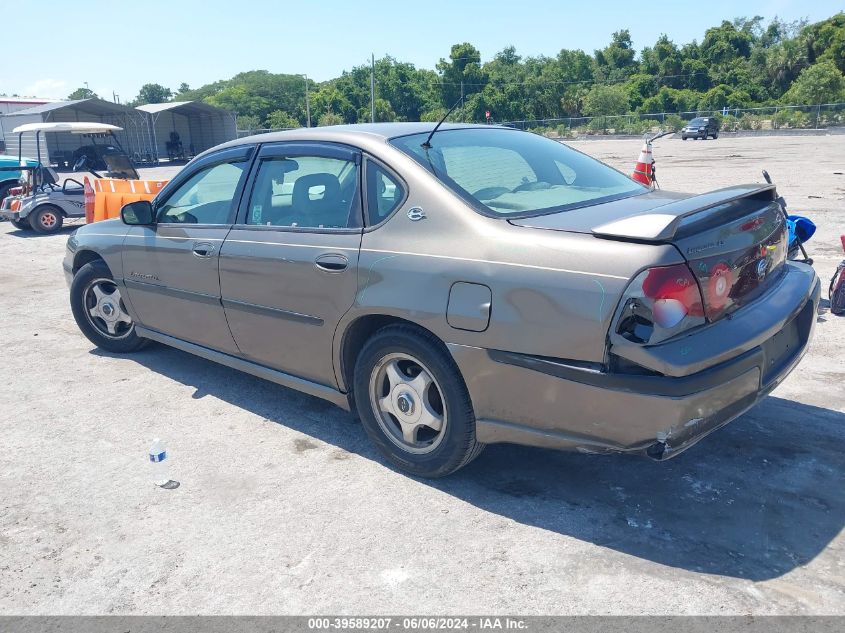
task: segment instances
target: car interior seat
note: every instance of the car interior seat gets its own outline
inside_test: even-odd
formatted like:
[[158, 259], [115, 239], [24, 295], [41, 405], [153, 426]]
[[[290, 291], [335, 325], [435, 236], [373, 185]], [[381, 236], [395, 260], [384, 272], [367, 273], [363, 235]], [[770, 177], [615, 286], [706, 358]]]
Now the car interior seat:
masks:
[[[295, 181], [292, 192], [291, 214], [297, 224], [304, 226], [319, 227], [345, 227], [347, 222], [347, 209], [343, 202], [340, 184], [338, 177], [327, 173], [317, 173], [302, 176]], [[322, 196], [312, 200], [311, 193], [312, 189], [320, 186], [325, 187]]]

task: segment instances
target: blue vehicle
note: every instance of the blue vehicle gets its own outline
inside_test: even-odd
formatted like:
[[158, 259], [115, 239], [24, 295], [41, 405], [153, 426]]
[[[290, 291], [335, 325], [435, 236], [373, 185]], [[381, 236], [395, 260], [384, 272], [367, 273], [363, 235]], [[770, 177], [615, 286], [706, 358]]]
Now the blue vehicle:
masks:
[[[22, 171], [7, 171], [4, 169], [0, 174], [0, 203], [8, 194], [10, 189], [18, 185], [22, 175]], [[38, 161], [26, 158], [21, 159], [15, 156], [7, 155], [0, 155], [0, 167], [5, 168], [20, 166], [23, 160], [28, 167], [34, 167], [38, 165]]]

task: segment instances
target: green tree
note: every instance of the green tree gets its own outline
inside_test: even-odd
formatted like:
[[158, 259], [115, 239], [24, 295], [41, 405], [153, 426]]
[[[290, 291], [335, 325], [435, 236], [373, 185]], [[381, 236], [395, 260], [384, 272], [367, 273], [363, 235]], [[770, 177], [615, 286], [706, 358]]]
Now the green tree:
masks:
[[752, 104], [749, 94], [743, 91], [737, 90], [725, 84], [721, 84], [712, 88], [703, 95], [701, 97], [698, 104], [698, 109], [704, 111], [716, 111], [725, 108], [733, 109], [736, 108], [746, 108]]
[[159, 84], [153, 83], [149, 83], [142, 86], [137, 96], [132, 102], [134, 106], [155, 103], [161, 103], [169, 101], [173, 95], [171, 90]]
[[659, 87], [658, 78], [652, 74], [638, 73], [630, 77], [624, 85], [628, 95], [630, 106], [634, 109], [638, 109], [642, 104], [644, 100], [657, 94]]
[[458, 100], [462, 93], [462, 85], [464, 96], [481, 91], [487, 79], [481, 68], [480, 53], [473, 45], [466, 43], [452, 45], [449, 60], [441, 59], [436, 66], [441, 78], [441, 91], [442, 105], [449, 108]]
[[584, 109], [585, 113], [592, 116], [607, 115], [617, 115], [629, 112], [630, 106], [629, 100], [627, 92], [622, 86], [610, 85], [596, 85], [591, 88], [584, 101]]
[[264, 123], [265, 127], [273, 129], [285, 129], [302, 127], [300, 121], [283, 110], [276, 110], [269, 113]]
[[750, 57], [753, 37], [750, 33], [738, 30], [733, 24], [724, 20], [720, 26], [707, 29], [705, 36], [700, 48], [702, 59], [710, 64], [715, 66], [732, 63], [739, 59], [746, 59]]
[[812, 105], [835, 102], [845, 100], [845, 77], [832, 60], [826, 59], [803, 70], [784, 97], [785, 103]]
[[261, 124], [259, 119], [252, 115], [242, 115], [237, 117], [237, 129], [242, 130], [255, 130], [261, 128]]
[[344, 123], [344, 119], [340, 115], [330, 112], [326, 112], [320, 116], [318, 123], [319, 126], [324, 126], [339, 125]]
[[613, 33], [611, 43], [603, 49], [595, 51], [595, 60], [597, 68], [609, 81], [619, 81], [631, 74], [636, 70], [635, 58], [636, 54], [628, 29], [623, 29]]
[[397, 116], [395, 112], [392, 108], [390, 102], [384, 99], [377, 98], [375, 102], [375, 118], [376, 122], [388, 122], [395, 121]]
[[78, 88], [68, 95], [67, 100], [78, 100], [92, 98], [99, 98], [97, 94], [93, 91], [88, 88], [82, 87]]
[[829, 60], [835, 63], [841, 72], [845, 72], [845, 12], [840, 12], [828, 19], [806, 27], [802, 33], [804, 42], [807, 48], [810, 63], [817, 61]]
[[772, 46], [765, 52], [763, 70], [766, 75], [770, 89], [777, 94], [782, 94], [798, 76], [803, 69], [807, 67], [808, 63], [806, 46], [796, 39], [789, 39], [778, 43]]
[[657, 94], [645, 100], [639, 110], [644, 113], [679, 112], [692, 112], [697, 110], [701, 93], [686, 89], [675, 89], [664, 86], [660, 88]]
[[[452, 116], [452, 120], [483, 121], [487, 110], [495, 122], [576, 117], [591, 113], [714, 110], [780, 103], [794, 99], [811, 102], [828, 101], [837, 94], [838, 76], [830, 71], [830, 63], [842, 73], [845, 69], [845, 13], [841, 12], [817, 23], [785, 22], [776, 18], [767, 23], [757, 16], [726, 21], [708, 28], [701, 42], [675, 43], [664, 34], [642, 48], [638, 56], [627, 30], [614, 32], [608, 45], [591, 55], [579, 50], [562, 49], [556, 56], [523, 56], [512, 46], [505, 47], [482, 65], [479, 49], [467, 42], [452, 46], [448, 58], [439, 61], [435, 70], [419, 68], [388, 56], [374, 61], [377, 120], [437, 120], [457, 101], [463, 83], [465, 102]], [[183, 83], [177, 94], [178, 100], [200, 100], [229, 110], [241, 117], [255, 117], [261, 124], [286, 114], [276, 123], [306, 122], [305, 79], [297, 74], [276, 74], [263, 70], [252, 70], [193, 89]], [[370, 62], [345, 70], [338, 77], [319, 83], [308, 80], [312, 122], [330, 113], [348, 123], [370, 120]], [[799, 82], [799, 78], [813, 68], [812, 72]]]

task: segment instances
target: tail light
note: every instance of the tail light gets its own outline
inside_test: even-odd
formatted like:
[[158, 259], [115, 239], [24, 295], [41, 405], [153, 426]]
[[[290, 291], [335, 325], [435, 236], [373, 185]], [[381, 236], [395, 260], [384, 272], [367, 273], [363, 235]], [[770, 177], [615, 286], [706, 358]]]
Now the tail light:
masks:
[[616, 332], [628, 340], [643, 344], [653, 344], [667, 339], [681, 332], [704, 323], [704, 311], [701, 293], [697, 282], [686, 264], [679, 264], [671, 266], [650, 268], [639, 274], [628, 287], [622, 301], [622, 309], [617, 322]]

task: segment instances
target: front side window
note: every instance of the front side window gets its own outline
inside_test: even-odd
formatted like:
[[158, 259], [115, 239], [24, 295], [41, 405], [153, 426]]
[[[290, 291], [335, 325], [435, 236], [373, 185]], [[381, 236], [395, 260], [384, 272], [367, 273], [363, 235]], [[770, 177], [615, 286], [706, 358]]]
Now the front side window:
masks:
[[490, 129], [469, 128], [438, 131], [432, 138], [430, 149], [422, 146], [428, 134], [419, 134], [391, 139], [391, 143], [418, 161], [442, 182], [483, 213], [499, 216], [526, 216], [557, 212], [645, 193], [647, 189], [616, 170], [560, 143], [535, 134], [500, 128]]
[[159, 208], [157, 214], [158, 222], [165, 223], [214, 224], [228, 224], [232, 209], [235, 193], [248, 165], [247, 161], [233, 163], [222, 163], [201, 169], [175, 190]]
[[248, 208], [246, 224], [298, 228], [345, 228], [358, 226], [357, 216], [360, 208], [356, 203], [358, 192], [358, 170], [354, 160], [317, 156], [267, 157], [261, 161]]
[[388, 217], [402, 202], [405, 194], [404, 188], [397, 178], [393, 177], [384, 169], [370, 160], [367, 166], [367, 206], [368, 222], [370, 226], [378, 224]]

